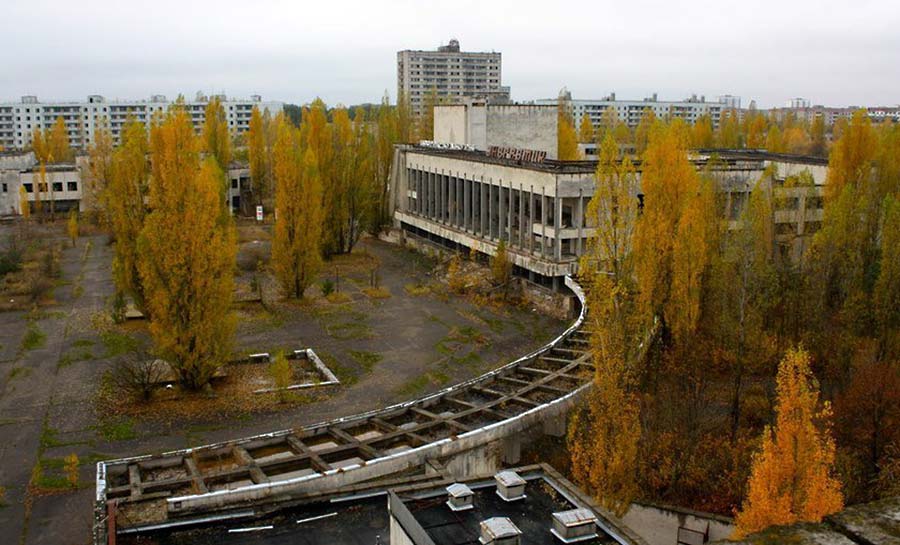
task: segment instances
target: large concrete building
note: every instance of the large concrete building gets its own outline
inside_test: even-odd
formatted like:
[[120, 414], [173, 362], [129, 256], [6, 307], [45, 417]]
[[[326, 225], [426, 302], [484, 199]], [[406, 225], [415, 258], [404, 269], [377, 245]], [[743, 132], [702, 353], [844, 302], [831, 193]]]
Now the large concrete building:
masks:
[[[83, 149], [92, 142], [96, 131], [107, 125], [116, 141], [126, 120], [131, 117], [146, 124], [158, 113], [165, 112], [173, 102], [161, 95], [153, 95], [150, 100], [120, 101], [108, 101], [101, 95], [92, 95], [82, 102], [40, 102], [36, 96], [23, 96], [19, 102], [0, 103], [0, 148], [11, 149], [24, 149], [30, 146], [34, 129], [50, 129], [60, 116], [65, 122], [71, 146]], [[235, 99], [220, 95], [230, 130], [236, 134], [248, 130], [252, 109], [257, 106], [261, 111], [267, 109], [274, 115], [283, 108], [283, 103], [271, 101], [264, 102], [259, 95], [252, 96], [249, 100]], [[185, 107], [190, 114], [195, 127], [199, 130], [205, 120], [205, 110], [210, 98], [198, 93], [194, 100], [185, 102]]]
[[[697, 97], [696, 95], [681, 101], [669, 101], [659, 100], [656, 93], [641, 100], [619, 100], [614, 93], [601, 99], [572, 99], [568, 92], [564, 92], [563, 98], [571, 106], [576, 128], [580, 126], [583, 117], [588, 116], [595, 128], [599, 126], [605, 111], [610, 110], [616, 113], [618, 120], [633, 128], [637, 126], [647, 109], [651, 110], [656, 117], [668, 119], [680, 118], [693, 125], [701, 116], [709, 116], [716, 129], [723, 112], [740, 107], [740, 97], [724, 95], [714, 102], [706, 100], [704, 96]], [[542, 99], [535, 101], [536, 104], [555, 105], [560, 101], [556, 99]]]
[[[506, 147], [528, 132], [531, 118], [511, 109], [506, 123], [493, 121], [505, 130], [488, 131], [483, 142], [463, 139], [467, 146], [440, 141], [399, 147], [395, 153], [391, 182], [392, 205], [395, 224], [408, 236], [420, 238], [453, 250], [493, 255], [501, 240], [505, 242], [516, 274], [543, 286], [561, 289], [565, 276], [576, 274], [579, 260], [593, 234], [585, 213], [595, 187], [596, 161], [559, 161]], [[771, 165], [777, 173], [767, 179], [776, 207], [775, 232], [781, 252], [797, 258], [821, 224], [827, 161], [819, 158], [789, 156], [750, 151], [719, 152], [715, 161], [710, 162], [710, 154], [695, 154], [691, 159], [698, 169], [710, 166], [719, 183], [723, 216], [735, 227], [751, 190]], [[465, 111], [437, 108], [435, 119], [435, 136], [453, 141], [464, 126]], [[815, 187], [782, 188], [787, 177], [809, 171]], [[639, 187], [642, 166], [638, 160], [635, 164]], [[497, 110], [496, 114], [501, 117], [507, 110]], [[531, 141], [540, 147], [541, 138]], [[643, 198], [638, 188], [637, 200]]]
[[409, 101], [413, 112], [418, 115], [422, 112], [428, 94], [433, 91], [439, 99], [448, 100], [454, 102], [467, 97], [486, 99], [492, 101], [509, 101], [510, 88], [501, 85], [501, 52], [470, 52], [462, 51], [458, 41], [454, 39], [445, 46], [441, 46], [436, 50], [405, 50], [397, 52], [397, 73], [398, 95], [406, 97]]

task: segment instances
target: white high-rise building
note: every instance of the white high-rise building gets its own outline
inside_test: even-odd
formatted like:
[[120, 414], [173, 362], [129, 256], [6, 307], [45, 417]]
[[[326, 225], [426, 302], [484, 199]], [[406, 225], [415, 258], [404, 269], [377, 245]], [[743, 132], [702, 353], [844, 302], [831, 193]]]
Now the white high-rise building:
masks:
[[[66, 124], [71, 146], [83, 149], [93, 141], [95, 131], [107, 124], [116, 142], [126, 120], [130, 117], [147, 124], [157, 112], [165, 112], [173, 102], [160, 95], [153, 95], [150, 100], [122, 101], [108, 101], [100, 95], [90, 95], [85, 102], [40, 102], [36, 96], [23, 96], [20, 102], [0, 103], [0, 147], [7, 149], [24, 149], [30, 145], [34, 128], [49, 129], [61, 116]], [[248, 130], [250, 117], [253, 107], [258, 107], [261, 111], [268, 109], [273, 116], [284, 108], [282, 102], [269, 101], [265, 102], [256, 94], [248, 100], [232, 99], [220, 95], [230, 130], [236, 134]], [[198, 93], [194, 100], [184, 102], [197, 131], [201, 128], [205, 119], [205, 110], [210, 98]]]
[[444, 101], [457, 102], [463, 98], [482, 98], [491, 101], [509, 101], [510, 89], [501, 85], [501, 52], [469, 52], [461, 51], [459, 43], [455, 38], [445, 46], [441, 46], [436, 50], [405, 50], [397, 52], [397, 70], [398, 96], [405, 96], [409, 101], [411, 108], [415, 114], [421, 113], [428, 94], [433, 90], [436, 96]]

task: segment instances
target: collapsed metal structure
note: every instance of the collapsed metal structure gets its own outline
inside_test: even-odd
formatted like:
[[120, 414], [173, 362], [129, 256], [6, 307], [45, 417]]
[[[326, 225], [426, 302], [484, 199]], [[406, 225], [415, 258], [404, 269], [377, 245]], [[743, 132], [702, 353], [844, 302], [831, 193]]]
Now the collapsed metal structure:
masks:
[[119, 532], [138, 532], [223, 518], [238, 510], [251, 510], [263, 504], [300, 497], [401, 473], [433, 459], [449, 459], [519, 435], [525, 430], [552, 420], [560, 421], [576, 399], [590, 384], [594, 366], [588, 352], [588, 334], [584, 329], [585, 312], [584, 295], [577, 283], [567, 277], [565, 281], [580, 303], [579, 317], [561, 334], [541, 348], [495, 370], [417, 400], [322, 423], [179, 451], [100, 462], [97, 466], [94, 543], [107, 543]]

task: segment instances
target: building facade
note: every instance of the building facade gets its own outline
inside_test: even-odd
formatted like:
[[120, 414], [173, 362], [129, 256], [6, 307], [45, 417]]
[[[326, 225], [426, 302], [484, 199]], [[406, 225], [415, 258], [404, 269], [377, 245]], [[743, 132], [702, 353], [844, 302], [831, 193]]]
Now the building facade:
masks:
[[[24, 96], [17, 103], [0, 103], [0, 149], [24, 149], [30, 146], [34, 129], [50, 129], [60, 116], [65, 122], [71, 147], [84, 149], [93, 142], [94, 134], [102, 127], [108, 127], [113, 137], [117, 142], [124, 123], [130, 117], [146, 124], [152, 120], [153, 116], [166, 111], [173, 102], [161, 95], [153, 95], [150, 100], [122, 101], [108, 101], [100, 95], [90, 95], [85, 102], [40, 102], [36, 96]], [[263, 101], [259, 95], [254, 95], [248, 100], [230, 98], [220, 95], [230, 130], [239, 134], [249, 129], [249, 120], [253, 108], [257, 107], [262, 111], [267, 109], [274, 115], [283, 109], [283, 102]], [[198, 93], [195, 99], [184, 103], [198, 132], [205, 121], [205, 110], [210, 98]]]
[[[571, 107], [576, 127], [580, 126], [583, 117], [588, 116], [593, 126], [599, 127], [606, 111], [611, 110], [616, 113], [618, 120], [632, 128], [638, 125], [646, 110], [652, 111], [656, 117], [668, 119], [680, 118], [692, 125], [702, 116], [708, 116], [711, 120], [714, 128], [717, 128], [723, 112], [740, 108], [740, 98], [728, 95], [720, 97], [721, 102], [708, 102], [704, 96], [697, 97], [696, 95], [681, 101], [660, 101], [656, 94], [641, 100], [617, 100], [615, 93], [598, 100], [571, 99], [570, 95], [564, 98]], [[540, 99], [534, 103], [545, 105], [557, 105], [560, 99]], [[738, 108], [733, 105], [738, 103]]]
[[[585, 251], [594, 232], [586, 217], [587, 206], [594, 194], [596, 161], [554, 161], [532, 162], [492, 156], [480, 151], [413, 146], [399, 148], [395, 155], [391, 182], [395, 225], [408, 236], [414, 236], [454, 251], [494, 255], [500, 242], [504, 241], [516, 275], [555, 290], [560, 289], [565, 276], [577, 274], [579, 258]], [[700, 155], [690, 158], [698, 170], [710, 166], [718, 184], [722, 217], [734, 229], [740, 228], [739, 219], [750, 193], [771, 165], [777, 173], [765, 179], [775, 204], [774, 224], [775, 241], [783, 255], [797, 259], [821, 225], [827, 162], [821, 159], [752, 152], [722, 152], [710, 165], [710, 157]], [[786, 177], [808, 171], [813, 180], [813, 187], [783, 188]], [[638, 190], [635, 199], [643, 200], [640, 191], [641, 163], [635, 162]]]
[[412, 111], [417, 115], [422, 114], [427, 95], [433, 91], [439, 100], [455, 102], [467, 97], [503, 102], [509, 100], [510, 89], [501, 84], [501, 52], [471, 52], [461, 51], [458, 40], [451, 40], [447, 46], [441, 46], [436, 50], [405, 50], [397, 52], [397, 75], [398, 97], [403, 96], [409, 101]]

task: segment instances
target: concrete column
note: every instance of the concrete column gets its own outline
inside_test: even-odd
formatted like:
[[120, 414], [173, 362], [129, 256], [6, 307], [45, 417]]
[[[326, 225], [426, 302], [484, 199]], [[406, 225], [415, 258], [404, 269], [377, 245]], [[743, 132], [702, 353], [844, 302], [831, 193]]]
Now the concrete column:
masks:
[[462, 179], [463, 193], [463, 227], [464, 231], [470, 231], [470, 216], [471, 194], [470, 182], [466, 179]]
[[449, 199], [450, 207], [450, 225], [455, 227], [457, 224], [457, 178], [455, 175], [451, 174], [449, 178], [450, 188], [449, 187], [450, 193]]
[[493, 238], [493, 216], [494, 212], [493, 208], [493, 199], [492, 195], [493, 191], [493, 181], [490, 177], [487, 186], [487, 238], [489, 239]]
[[485, 194], [485, 187], [484, 178], [482, 177], [480, 182], [479, 191], [479, 235], [484, 238], [485, 234], [485, 212], [486, 206], [484, 194]]
[[561, 220], [562, 206], [562, 200], [559, 195], [558, 181], [556, 187], [556, 194], [554, 198], [554, 208], [555, 236], [555, 258], [557, 261], [561, 259], [561, 246], [562, 240], [560, 235], [560, 231], [562, 226]]
[[584, 202], [583, 189], [579, 189], [578, 204], [577, 216], [576, 221], [577, 221], [578, 237], [576, 244], [576, 255], [581, 256], [583, 251], [582, 245], [584, 218]]
[[445, 206], [444, 191], [444, 184], [445, 178], [444, 171], [442, 170], [437, 176], [437, 190], [436, 194], [437, 200], [437, 219], [440, 223], [444, 221], [444, 210]]
[[533, 184], [531, 184], [528, 196], [529, 204], [528, 202], [529, 212], [527, 228], [528, 246], [529, 253], [533, 254], [534, 248], [534, 237], [533, 233], [534, 213], [534, 193]]
[[513, 215], [515, 212], [516, 208], [513, 204], [513, 192], [512, 183], [511, 181], [506, 189], [507, 202], [506, 211], [506, 239], [509, 243], [511, 247], [513, 242], [512, 233], [512, 225]]
[[497, 186], [497, 240], [503, 240], [503, 230], [506, 226], [506, 217], [503, 213], [507, 211], [503, 201], [503, 180], [500, 180], [500, 185]]
[[524, 249], [525, 223], [525, 218], [524, 213], [525, 207], [523, 186], [520, 182], [520, 186], [518, 194], [519, 214], [519, 230], [518, 245], [520, 249]]
[[441, 211], [442, 220], [445, 224], [449, 222], [449, 196], [450, 174], [448, 173], [445, 175], [442, 170], [441, 183], [442, 194]]
[[541, 216], [540, 220], [541, 224], [541, 256], [546, 257], [547, 253], [546, 232], [547, 204], [544, 185], [541, 189], [541, 210], [540, 214]]

